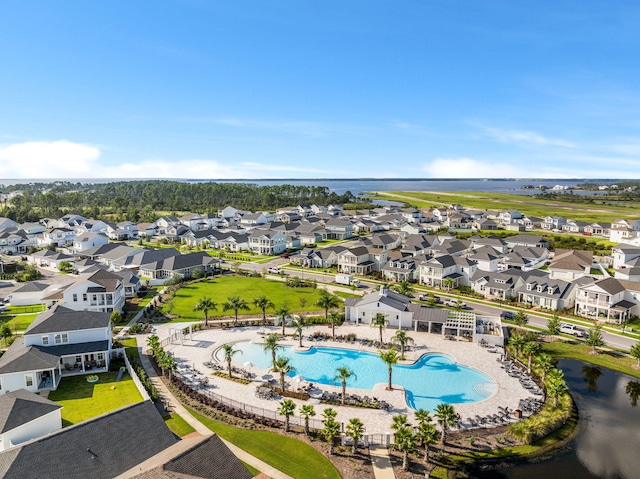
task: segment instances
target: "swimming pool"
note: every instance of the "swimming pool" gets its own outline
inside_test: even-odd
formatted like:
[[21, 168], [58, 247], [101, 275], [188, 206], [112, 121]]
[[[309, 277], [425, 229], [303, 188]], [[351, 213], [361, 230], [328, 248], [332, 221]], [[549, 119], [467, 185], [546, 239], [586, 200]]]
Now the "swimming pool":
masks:
[[[394, 365], [392, 383], [405, 387], [407, 404], [414, 409], [422, 408], [433, 411], [437, 405], [443, 402], [454, 404], [477, 402], [487, 398], [495, 392], [496, 384], [491, 378], [477, 370], [456, 364], [451, 358], [442, 354], [425, 354], [415, 363], [409, 366]], [[302, 375], [307, 381], [323, 384], [340, 384], [333, 381], [337, 367], [347, 366], [357, 375], [346, 382], [348, 387], [371, 390], [375, 384], [388, 382], [388, 371], [378, 354], [337, 348], [314, 347], [307, 352], [297, 352], [288, 346], [277, 352], [279, 356], [285, 356], [290, 358], [295, 370], [289, 376]], [[271, 368], [271, 354], [264, 351], [262, 345], [248, 342], [239, 342], [234, 346], [243, 353], [235, 356], [234, 360], [240, 362], [252, 361], [257, 367], [267, 369]], [[218, 350], [218, 360], [223, 354]]]

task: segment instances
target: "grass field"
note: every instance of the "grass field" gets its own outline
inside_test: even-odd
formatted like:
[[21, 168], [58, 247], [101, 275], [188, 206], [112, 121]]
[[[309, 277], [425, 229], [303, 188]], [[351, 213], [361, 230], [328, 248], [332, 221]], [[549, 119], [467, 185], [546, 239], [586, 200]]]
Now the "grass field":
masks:
[[557, 358], [575, 359], [587, 362], [636, 377], [640, 378], [640, 370], [633, 369], [630, 367], [638, 362], [635, 359], [614, 351], [601, 350], [599, 354], [595, 355], [590, 354], [591, 348], [584, 344], [579, 344], [563, 341], [556, 341], [548, 343], [542, 343], [544, 352], [546, 352]]
[[180, 437], [183, 437], [196, 431], [188, 422], [183, 419], [180, 415], [174, 413], [168, 415], [163, 418], [165, 423], [170, 430], [176, 435]]
[[12, 315], [14, 314], [4, 315], [0, 316], [0, 325], [7, 324], [11, 330], [13, 332], [26, 330], [30, 324], [34, 321], [38, 314], [28, 314]]
[[189, 409], [190, 413], [212, 431], [232, 443], [273, 467], [294, 478], [307, 479], [337, 479], [341, 477], [338, 471], [328, 459], [310, 445], [293, 438], [266, 431], [248, 430], [234, 427], [214, 421]]
[[465, 207], [479, 209], [507, 210], [516, 209], [526, 215], [541, 217], [552, 215], [559, 215], [576, 220], [593, 222], [598, 221], [610, 222], [619, 218], [637, 218], [637, 212], [640, 208], [640, 204], [614, 205], [608, 204], [604, 205], [585, 202], [573, 203], [535, 198], [528, 196], [504, 193], [484, 192], [375, 192], [375, 199], [402, 201], [418, 207], [442, 206], [452, 204], [460, 204]]
[[49, 394], [48, 398], [63, 406], [62, 417], [64, 427], [90, 419], [133, 403], [142, 401], [142, 397], [129, 375], [125, 374], [119, 382], [114, 381], [117, 375], [116, 371], [107, 373], [98, 373], [99, 381], [95, 383], [86, 382], [85, 375], [63, 378], [57, 389]]
[[[251, 309], [247, 311], [239, 311], [240, 315], [247, 314], [262, 316], [262, 311], [254, 306], [251, 301], [265, 294], [275, 305], [277, 309], [286, 304], [292, 312], [301, 312], [318, 311], [318, 307], [314, 305], [320, 297], [320, 289], [304, 288], [287, 288], [284, 282], [270, 280], [262, 278], [253, 278], [238, 276], [230, 276], [197, 282], [184, 286], [177, 291], [172, 314], [180, 316], [180, 321], [200, 321], [204, 317], [202, 312], [192, 311], [198, 300], [205, 296], [209, 297], [218, 304], [218, 309], [209, 312], [209, 318], [235, 315], [232, 310], [223, 312], [221, 306], [229, 297], [237, 296], [245, 300]], [[267, 310], [267, 314], [274, 314], [274, 309]], [[301, 305], [301, 298], [304, 302], [304, 306]]]

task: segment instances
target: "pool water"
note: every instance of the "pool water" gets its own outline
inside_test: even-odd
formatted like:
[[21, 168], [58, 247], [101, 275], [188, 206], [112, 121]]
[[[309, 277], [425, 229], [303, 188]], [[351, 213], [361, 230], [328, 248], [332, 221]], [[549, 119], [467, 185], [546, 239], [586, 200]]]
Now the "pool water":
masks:
[[[447, 356], [440, 354], [425, 354], [413, 365], [395, 365], [393, 369], [392, 382], [405, 388], [407, 404], [413, 409], [425, 409], [433, 411], [437, 405], [443, 402], [454, 404], [477, 402], [487, 398], [496, 391], [496, 383], [486, 375], [474, 369], [459, 365]], [[348, 387], [372, 390], [374, 385], [388, 382], [388, 368], [378, 354], [337, 348], [313, 347], [309, 352], [297, 352], [287, 346], [277, 352], [277, 355], [289, 357], [295, 370], [290, 376], [301, 375], [308, 381], [321, 384], [341, 385], [334, 380], [336, 368], [346, 366], [356, 374], [346, 382]], [[234, 346], [243, 353], [233, 357], [238, 363], [251, 361], [258, 367], [266, 369], [271, 368], [271, 353], [263, 351], [263, 345], [246, 342], [240, 342]], [[217, 352], [220, 360], [222, 352]]]

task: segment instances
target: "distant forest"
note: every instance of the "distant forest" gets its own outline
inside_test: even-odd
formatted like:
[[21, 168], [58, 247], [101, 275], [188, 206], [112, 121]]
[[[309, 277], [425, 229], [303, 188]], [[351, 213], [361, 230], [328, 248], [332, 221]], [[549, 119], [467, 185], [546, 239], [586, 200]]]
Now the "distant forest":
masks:
[[20, 184], [5, 187], [0, 184], [0, 194], [19, 190], [23, 193], [1, 204], [0, 217], [8, 217], [18, 222], [35, 221], [41, 218], [58, 218], [69, 212], [91, 218], [104, 218], [114, 221], [151, 222], [163, 215], [181, 212], [214, 213], [229, 205], [239, 209], [272, 211], [282, 207], [303, 204], [342, 204], [355, 202], [356, 198], [351, 192], [339, 195], [322, 186], [297, 186], [293, 185], [263, 186], [247, 183], [219, 183], [215, 182], [193, 183], [163, 180], [147, 180], [143, 181], [123, 181], [92, 184], [64, 182]]

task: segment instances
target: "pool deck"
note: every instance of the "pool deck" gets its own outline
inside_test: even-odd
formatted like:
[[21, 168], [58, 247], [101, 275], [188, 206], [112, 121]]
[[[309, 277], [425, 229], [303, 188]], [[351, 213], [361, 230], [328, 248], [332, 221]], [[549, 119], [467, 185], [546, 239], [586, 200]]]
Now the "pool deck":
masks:
[[[496, 392], [487, 399], [475, 403], [453, 404], [464, 425], [467, 418], [498, 413], [498, 406], [517, 410], [520, 399], [535, 397], [526, 389], [522, 387], [518, 379], [509, 376], [498, 361], [500, 354], [490, 352], [476, 343], [446, 340], [442, 336], [422, 332], [408, 331], [408, 335], [413, 338], [415, 343], [406, 354], [407, 360], [412, 363], [425, 353], [442, 353], [451, 357], [456, 363], [482, 371], [496, 382]], [[250, 370], [257, 375], [252, 384], [245, 385], [214, 376], [202, 363], [212, 361], [212, 353], [226, 343], [245, 341], [262, 342], [264, 335], [260, 331], [280, 333], [281, 327], [242, 327], [223, 330], [215, 329], [194, 332], [192, 341], [186, 334], [182, 344], [172, 344], [164, 348], [173, 353], [179, 365], [179, 372], [184, 373], [186, 366], [193, 367], [208, 378], [212, 392], [231, 399], [274, 411], [278, 408], [279, 401], [255, 398], [255, 386], [263, 381], [262, 376], [270, 374], [268, 370], [256, 367], [246, 368], [241, 355], [235, 356], [233, 364], [238, 367]], [[313, 403], [316, 407], [316, 419], [321, 418], [321, 411], [329, 406], [338, 412], [337, 420], [347, 423], [350, 418], [359, 417], [364, 423], [368, 434], [389, 433], [392, 415], [407, 414], [415, 424], [414, 411], [406, 405], [404, 389], [385, 390], [387, 384], [378, 384], [371, 390], [348, 388], [348, 392], [364, 396], [374, 396], [393, 405], [390, 411], [374, 409], [323, 405], [316, 399], [307, 401], [293, 400], [300, 405]], [[379, 340], [378, 330], [365, 325], [345, 325], [336, 328], [336, 335], [356, 334], [359, 339], [365, 338], [373, 340]], [[314, 342], [303, 340], [304, 346], [314, 345], [358, 350], [376, 353], [376, 348], [363, 346], [360, 342], [354, 343], [326, 341]], [[156, 333], [162, 341], [169, 336], [169, 327], [177, 327], [176, 323], [156, 325]], [[325, 326], [313, 326], [305, 329], [304, 338], [317, 331], [330, 334], [331, 330]], [[341, 392], [341, 386], [317, 385], [328, 392]], [[388, 341], [395, 332], [394, 328], [383, 331], [383, 338]], [[297, 346], [298, 340], [288, 338], [280, 342], [284, 345]], [[287, 334], [292, 334], [293, 330], [287, 327]], [[139, 340], [140, 345], [145, 344], [146, 340]]]

